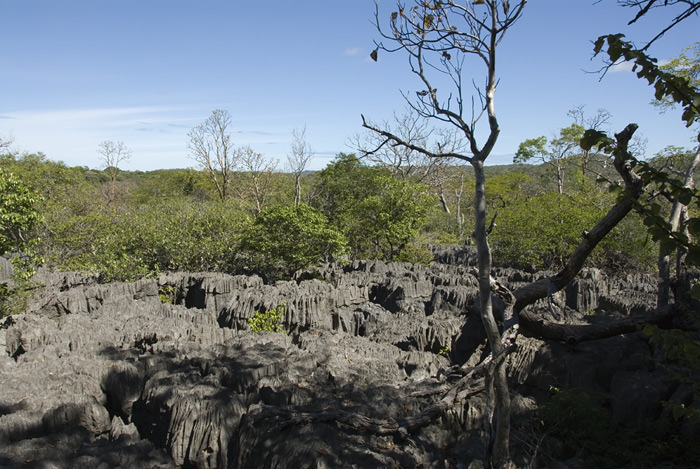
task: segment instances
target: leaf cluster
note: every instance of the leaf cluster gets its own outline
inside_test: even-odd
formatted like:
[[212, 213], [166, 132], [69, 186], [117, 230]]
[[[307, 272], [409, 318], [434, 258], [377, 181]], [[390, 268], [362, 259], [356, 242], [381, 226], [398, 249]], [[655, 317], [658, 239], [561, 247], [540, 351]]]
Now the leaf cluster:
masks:
[[13, 263], [17, 271], [16, 275], [27, 278], [34, 274], [34, 263], [41, 263], [42, 259], [34, 252], [39, 240], [35, 237], [33, 232], [36, 226], [43, 220], [38, 207], [43, 200], [41, 196], [29, 188], [16, 176], [0, 167], [0, 255], [13, 254]]
[[252, 333], [270, 332], [273, 333], [286, 333], [286, 331], [281, 328], [280, 324], [284, 316], [287, 303], [283, 302], [276, 307], [262, 311], [255, 311], [253, 317], [248, 319], [248, 324]]
[[300, 204], [295, 206], [283, 205], [275, 205], [263, 210], [246, 231], [242, 238], [241, 249], [247, 257], [249, 269], [269, 280], [288, 279], [297, 271], [308, 267], [317, 262], [338, 257], [346, 252], [346, 240], [342, 233], [330, 226], [325, 216], [320, 212], [305, 204]]
[[413, 258], [406, 251], [416, 251], [409, 247], [427, 221], [429, 211], [436, 205], [436, 198], [429, 194], [426, 186], [409, 181], [393, 178], [388, 168], [364, 166], [355, 155], [342, 155], [319, 173], [316, 179], [315, 192], [319, 195], [314, 205], [326, 215], [331, 223], [347, 237], [351, 256], [357, 258], [367, 258], [389, 260], [395, 260]]
[[638, 78], [646, 80], [655, 90], [654, 95], [657, 101], [670, 101], [679, 105], [683, 108], [682, 118], [688, 127], [697, 122], [700, 115], [700, 91], [693, 84], [688, 77], [666, 71], [657, 65], [657, 60], [650, 57], [644, 52], [635, 48], [632, 43], [624, 40], [622, 34], [600, 36], [594, 43], [594, 55], [603, 52], [603, 48], [607, 45], [605, 52], [612, 64], [622, 60], [633, 63], [633, 71], [636, 72]]

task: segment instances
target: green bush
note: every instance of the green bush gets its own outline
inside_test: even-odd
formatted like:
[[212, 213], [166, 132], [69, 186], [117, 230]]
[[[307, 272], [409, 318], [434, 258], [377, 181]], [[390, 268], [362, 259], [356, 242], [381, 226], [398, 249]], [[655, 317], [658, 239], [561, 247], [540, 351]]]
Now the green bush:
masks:
[[232, 273], [237, 272], [237, 258], [242, 234], [246, 229], [250, 221], [234, 206], [218, 202], [204, 203], [184, 198], [133, 207], [123, 211], [114, 211], [107, 208], [96, 210], [84, 215], [77, 214], [54, 226], [49, 259], [61, 268], [73, 270], [87, 270], [101, 273], [106, 281], [132, 281], [139, 278], [156, 276], [162, 271], [214, 271]]
[[366, 166], [354, 155], [341, 154], [316, 176], [314, 191], [317, 195], [314, 199], [314, 204], [328, 219], [331, 225], [346, 236], [351, 257], [365, 259], [398, 260], [402, 253], [415, 239], [421, 229], [425, 226], [430, 210], [437, 205], [437, 198], [429, 195], [427, 186], [393, 178], [387, 168]]
[[[615, 202], [610, 196], [593, 187], [588, 187], [580, 191], [567, 194], [547, 193], [523, 197], [515, 197], [506, 201], [503, 207], [497, 210], [496, 226], [490, 237], [496, 262], [522, 268], [529, 267], [538, 270], [557, 270], [563, 267], [582, 239], [586, 230], [590, 230]], [[641, 271], [653, 266], [654, 252], [646, 231], [637, 218], [631, 215], [607, 236], [587, 260], [588, 265], [618, 272], [631, 267]]]
[[253, 317], [248, 320], [251, 332], [256, 333], [264, 332], [283, 333], [287, 332], [281, 328], [280, 323], [284, 315], [286, 304], [283, 302], [276, 307], [265, 311], [255, 311]]
[[342, 255], [346, 250], [346, 240], [342, 234], [328, 225], [326, 217], [318, 211], [304, 204], [294, 206], [277, 205], [263, 210], [246, 233], [242, 241], [241, 249], [245, 252], [249, 262], [249, 268], [269, 281], [290, 278], [298, 270], [307, 268], [320, 261]]
[[19, 278], [8, 282], [0, 282], [0, 318], [24, 312], [27, 308], [29, 301], [35, 293], [42, 285], [30, 280]]
[[39, 194], [29, 188], [14, 174], [6, 171], [0, 166], [0, 255], [13, 252], [12, 262], [15, 272], [15, 277], [27, 280], [35, 273], [34, 265], [42, 263], [41, 257], [37, 255], [35, 249], [39, 240], [32, 236], [35, 227], [43, 221], [37, 206], [44, 200]]
[[700, 467], [700, 449], [681, 436], [679, 423], [671, 419], [648, 421], [636, 428], [613, 425], [610, 411], [597, 402], [591, 395], [579, 390], [569, 390], [553, 389], [554, 393], [548, 402], [538, 408], [538, 420], [544, 432], [558, 439], [563, 443], [562, 454], [552, 456], [564, 459], [575, 457], [582, 458], [595, 468], [629, 468], [652, 467], [672, 465], [676, 467]]

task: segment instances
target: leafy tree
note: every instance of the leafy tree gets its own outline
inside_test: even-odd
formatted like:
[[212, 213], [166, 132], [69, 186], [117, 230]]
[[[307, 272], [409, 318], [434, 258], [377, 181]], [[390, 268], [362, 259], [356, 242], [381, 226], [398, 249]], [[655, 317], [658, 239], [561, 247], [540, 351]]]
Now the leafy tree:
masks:
[[13, 264], [19, 269], [18, 276], [28, 279], [34, 273], [33, 262], [42, 260], [35, 253], [35, 248], [38, 240], [32, 237], [32, 232], [42, 219], [37, 207], [41, 200], [41, 196], [28, 188], [19, 178], [0, 167], [0, 255], [13, 254], [20, 256], [13, 259]]
[[609, 120], [609, 113], [601, 108], [591, 119], [585, 119], [582, 106], [569, 111], [567, 115], [573, 118], [574, 122], [567, 127], [560, 129], [558, 136], [549, 140], [544, 136], [526, 140], [520, 144], [513, 161], [515, 163], [541, 162], [552, 169], [559, 193], [564, 194], [567, 168], [575, 156], [581, 156], [582, 169], [585, 173], [589, 166], [591, 157], [590, 152], [582, 152], [579, 143], [586, 128], [598, 129]]
[[300, 204], [295, 206], [276, 205], [263, 210], [244, 235], [241, 248], [249, 259], [251, 269], [268, 280], [291, 278], [296, 271], [306, 268], [317, 262], [342, 255], [346, 250], [346, 239], [340, 232], [330, 226], [324, 215], [306, 204]]
[[363, 200], [370, 192], [368, 181], [373, 180], [375, 172], [381, 172], [383, 169], [365, 166], [354, 154], [348, 154], [340, 153], [329, 165], [317, 174], [314, 183], [314, 191], [316, 195], [313, 206], [323, 212], [330, 222], [339, 229], [344, 230], [350, 225], [349, 215], [352, 208], [357, 202]]
[[350, 229], [348, 236], [353, 244], [355, 253], [363, 258], [412, 261], [412, 256], [408, 254], [407, 248], [427, 219], [428, 210], [435, 204], [435, 199], [427, 194], [427, 187], [396, 179], [386, 174], [376, 174], [371, 182], [376, 192], [353, 205], [351, 216], [355, 223]]
[[352, 256], [356, 258], [377, 258], [387, 260], [398, 260], [425, 223], [429, 209], [434, 200], [427, 192], [426, 186], [393, 178], [387, 168], [366, 166], [353, 154], [349, 155], [342, 154], [316, 176], [316, 205], [328, 218], [335, 227], [346, 235]]
[[[659, 70], [669, 73], [675, 76], [685, 78], [691, 86], [697, 89], [700, 88], [700, 41], [683, 49], [678, 57], [676, 57], [667, 63], [659, 66]], [[669, 96], [662, 96], [661, 98], [652, 102], [663, 110], [676, 107], [676, 102]]]

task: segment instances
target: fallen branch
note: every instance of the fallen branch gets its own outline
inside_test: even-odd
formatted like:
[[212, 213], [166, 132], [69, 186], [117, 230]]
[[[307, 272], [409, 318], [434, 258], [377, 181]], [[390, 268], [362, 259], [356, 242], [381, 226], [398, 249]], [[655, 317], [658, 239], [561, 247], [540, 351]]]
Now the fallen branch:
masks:
[[609, 338], [623, 334], [637, 332], [643, 324], [658, 324], [670, 319], [679, 313], [678, 308], [671, 305], [654, 310], [648, 313], [629, 318], [614, 321], [609, 324], [581, 324], [577, 325], [557, 323], [543, 319], [531, 312], [525, 311], [520, 312], [520, 323], [529, 331], [541, 338], [574, 344], [579, 342]]

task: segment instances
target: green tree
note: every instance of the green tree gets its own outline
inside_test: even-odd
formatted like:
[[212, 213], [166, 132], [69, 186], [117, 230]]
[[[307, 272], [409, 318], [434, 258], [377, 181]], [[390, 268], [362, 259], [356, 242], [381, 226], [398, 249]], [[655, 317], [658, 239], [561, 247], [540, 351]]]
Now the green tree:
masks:
[[306, 204], [300, 204], [293, 206], [277, 205], [264, 209], [244, 235], [241, 248], [249, 260], [249, 268], [269, 281], [291, 277], [297, 271], [308, 267], [317, 262], [342, 255], [346, 250], [346, 239], [340, 232], [330, 226], [324, 215]]
[[[667, 63], [659, 66], [659, 70], [686, 79], [689, 84], [696, 89], [700, 88], [700, 41], [683, 49], [679, 55]], [[667, 95], [653, 101], [653, 104], [664, 110], [676, 107], [677, 103], [671, 96]]]
[[560, 130], [558, 137], [550, 140], [543, 136], [532, 139], [528, 139], [520, 144], [513, 161], [515, 163], [541, 162], [549, 167], [553, 170], [558, 193], [563, 195], [565, 187], [566, 169], [572, 157], [580, 152], [579, 142], [582, 137], [585, 130], [584, 126], [578, 123], [574, 123], [569, 126]]
[[335, 227], [346, 235], [352, 256], [356, 258], [394, 260], [410, 260], [406, 256], [407, 251], [414, 251], [408, 247], [425, 223], [431, 206], [435, 205], [436, 198], [427, 194], [427, 186], [392, 177], [389, 168], [365, 166], [355, 155], [341, 154], [317, 175], [315, 191], [317, 195], [315, 201], [316, 205], [328, 218]]
[[379, 259], [413, 261], [410, 253], [415, 251], [407, 249], [426, 221], [430, 208], [436, 205], [437, 198], [428, 194], [428, 187], [403, 180], [398, 180], [386, 174], [379, 173], [372, 179], [371, 184], [376, 192], [356, 202], [350, 213], [355, 222], [350, 228], [348, 236], [352, 241], [356, 254], [362, 257]]
[[373, 192], [370, 182], [374, 180], [374, 175], [379, 172], [389, 174], [387, 169], [366, 166], [353, 154], [340, 153], [330, 164], [316, 175], [314, 183], [314, 189], [315, 197], [312, 205], [322, 212], [335, 227], [343, 231], [347, 231], [347, 227], [351, 225], [352, 221], [350, 216], [353, 206]]
[[0, 255], [4, 255], [9, 253], [18, 255], [12, 260], [18, 270], [17, 275], [26, 278], [34, 274], [34, 262], [42, 260], [35, 254], [35, 248], [38, 240], [32, 237], [33, 229], [43, 220], [37, 208], [42, 199], [40, 195], [28, 188], [19, 178], [0, 167]]

